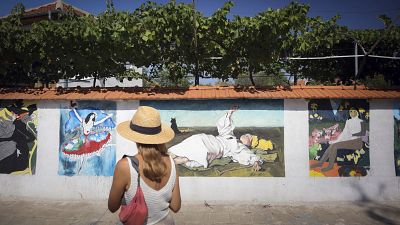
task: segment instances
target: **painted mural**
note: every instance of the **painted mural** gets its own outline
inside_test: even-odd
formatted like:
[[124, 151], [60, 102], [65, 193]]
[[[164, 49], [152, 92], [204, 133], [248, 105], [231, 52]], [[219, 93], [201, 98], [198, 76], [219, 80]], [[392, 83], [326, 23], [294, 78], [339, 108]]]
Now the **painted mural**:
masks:
[[61, 108], [60, 125], [60, 138], [59, 161], [59, 167], [58, 174], [69, 176], [81, 175], [92, 176], [113, 176], [116, 158], [115, 139], [115, 117], [116, 103], [109, 101], [71, 101], [69, 107]]
[[20, 100], [2, 100], [0, 103], [0, 173], [11, 174], [34, 174], [36, 166], [37, 136], [37, 128], [38, 124], [37, 107], [36, 102]]
[[394, 154], [395, 164], [396, 176], [400, 176], [400, 100], [395, 100], [393, 109], [394, 109], [393, 113], [394, 117]]
[[309, 101], [309, 144], [310, 176], [326, 176], [335, 177], [339, 176], [343, 177], [354, 176], [366, 176], [370, 167], [369, 152], [369, 104], [367, 100], [361, 99], [318, 99]]
[[284, 153], [283, 138], [284, 134], [283, 111], [283, 100], [182, 100], [180, 101], [141, 101], [141, 105], [151, 106], [159, 110], [164, 123], [170, 124], [176, 135], [174, 139], [167, 145], [170, 155], [174, 158], [181, 176], [229, 176], [233, 177], [254, 176], [284, 177]]

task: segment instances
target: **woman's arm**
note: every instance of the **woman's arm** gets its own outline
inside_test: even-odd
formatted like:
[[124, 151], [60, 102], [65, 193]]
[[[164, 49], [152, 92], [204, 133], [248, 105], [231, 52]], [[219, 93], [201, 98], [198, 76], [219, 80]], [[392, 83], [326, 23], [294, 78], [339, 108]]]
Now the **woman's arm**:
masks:
[[72, 108], [73, 111], [78, 120], [82, 123], [83, 121], [81, 117], [78, 113], [75, 108]]
[[169, 207], [172, 211], [176, 213], [180, 210], [181, 206], [181, 199], [179, 183], [179, 179], [178, 168], [176, 168], [176, 179], [174, 188], [173, 188], [171, 201]]
[[234, 127], [232, 119], [232, 114], [238, 110], [238, 106], [233, 106], [228, 112], [217, 121], [217, 129], [220, 136], [222, 136], [229, 135], [234, 136], [233, 131], [235, 127]]
[[128, 159], [122, 159], [120, 160], [119, 160], [115, 168], [113, 180], [111, 188], [109, 195], [108, 204], [108, 209], [113, 213], [119, 209], [121, 205], [121, 200], [130, 182], [130, 177], [129, 166], [127, 160]]
[[98, 125], [104, 122], [108, 119], [112, 117], [112, 113], [108, 114], [105, 115], [107, 116], [102, 119], [98, 121], [96, 121], [95, 120], [94, 125]]

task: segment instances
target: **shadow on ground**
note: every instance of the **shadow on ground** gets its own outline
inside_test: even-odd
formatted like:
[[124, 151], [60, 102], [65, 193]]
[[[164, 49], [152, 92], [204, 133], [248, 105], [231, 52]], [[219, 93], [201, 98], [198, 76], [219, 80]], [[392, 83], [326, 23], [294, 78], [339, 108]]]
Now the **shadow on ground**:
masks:
[[[357, 190], [360, 195], [359, 199], [356, 203], [365, 213], [369, 218], [378, 222], [381, 224], [393, 225], [400, 224], [400, 208], [392, 205], [388, 205], [382, 202], [377, 201], [370, 198], [364, 188], [358, 183], [353, 183], [352, 186]], [[386, 188], [386, 184], [381, 184], [378, 188], [378, 195], [383, 195]]]

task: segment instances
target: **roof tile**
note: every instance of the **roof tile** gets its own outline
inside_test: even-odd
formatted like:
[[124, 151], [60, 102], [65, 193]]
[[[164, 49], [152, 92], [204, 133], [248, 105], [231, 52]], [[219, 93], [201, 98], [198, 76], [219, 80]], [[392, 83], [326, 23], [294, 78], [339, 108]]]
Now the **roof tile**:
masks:
[[[25, 16], [37, 15], [45, 13], [56, 10], [57, 4], [57, 2], [53, 2], [51, 3], [50, 3], [38, 6], [33, 8], [29, 8], [25, 10], [24, 15]], [[61, 6], [60, 4], [60, 10], [64, 11], [72, 9], [74, 13], [80, 16], [86, 15], [89, 14], [89, 13], [83, 10], [68, 4], [64, 3], [63, 2]]]
[[221, 99], [244, 98], [267, 99], [289, 99], [334, 98], [377, 99], [400, 99], [400, 89], [369, 89], [360, 85], [355, 91], [353, 86], [295, 86], [288, 88], [279, 87], [275, 88], [235, 87], [223, 87], [197, 86], [188, 88], [142, 88], [138, 87], [130, 88], [80, 88], [64, 89], [60, 88], [56, 89], [34, 89], [24, 88], [20, 89], [6, 88], [0, 88], [0, 99], [27, 99], [50, 100], [104, 100], [165, 100], [188, 99]]

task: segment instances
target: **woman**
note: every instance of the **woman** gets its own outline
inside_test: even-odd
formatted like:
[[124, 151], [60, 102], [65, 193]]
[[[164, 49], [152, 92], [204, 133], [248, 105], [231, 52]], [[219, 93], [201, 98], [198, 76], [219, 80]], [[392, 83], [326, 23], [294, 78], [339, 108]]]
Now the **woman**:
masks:
[[97, 113], [95, 112], [91, 112], [86, 116], [84, 120], [81, 117], [74, 107], [73, 109], [72, 109], [75, 115], [82, 125], [83, 133], [87, 138], [91, 132], [93, 127], [98, 125], [104, 122], [108, 119], [112, 117], [112, 114], [107, 114], [107, 116], [102, 119], [98, 121], [96, 121], [97, 117]]
[[[138, 152], [135, 156], [139, 162], [140, 180], [140, 185], [144, 194], [148, 210], [147, 224], [174, 224], [170, 209], [174, 212], [178, 212], [181, 206], [181, 201], [179, 185], [179, 177], [173, 159], [167, 154], [166, 143], [173, 139], [174, 133], [172, 129], [167, 125], [161, 123], [160, 114], [156, 109], [146, 106], [139, 106], [131, 121], [127, 121], [122, 123], [117, 126], [118, 133], [129, 140], [136, 142], [137, 146]], [[126, 157], [117, 162], [114, 174], [113, 181], [109, 196], [108, 207], [111, 212], [115, 212], [120, 208], [122, 199], [128, 204], [136, 193], [137, 185], [137, 174], [131, 163]]]

